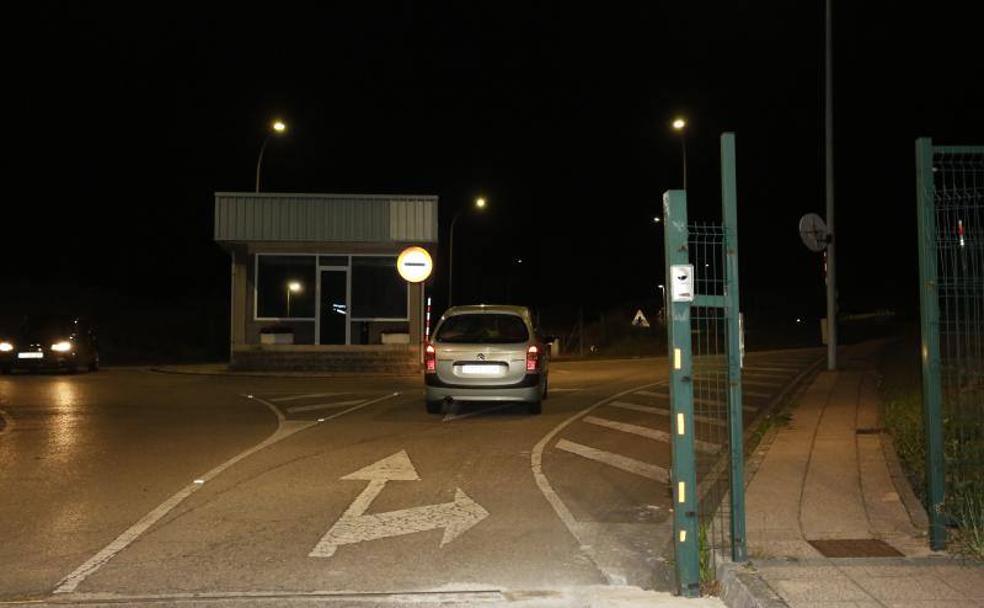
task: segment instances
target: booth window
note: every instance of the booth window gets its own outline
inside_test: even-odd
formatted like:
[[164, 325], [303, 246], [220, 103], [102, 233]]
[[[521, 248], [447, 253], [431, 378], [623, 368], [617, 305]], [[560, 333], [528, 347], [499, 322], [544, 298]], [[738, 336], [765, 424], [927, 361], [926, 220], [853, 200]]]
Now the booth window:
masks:
[[352, 320], [408, 320], [408, 289], [406, 281], [400, 277], [396, 267], [396, 257], [352, 256], [351, 291]]
[[256, 295], [256, 318], [261, 319], [312, 319], [315, 315], [316, 280], [316, 256], [307, 256], [257, 255]]

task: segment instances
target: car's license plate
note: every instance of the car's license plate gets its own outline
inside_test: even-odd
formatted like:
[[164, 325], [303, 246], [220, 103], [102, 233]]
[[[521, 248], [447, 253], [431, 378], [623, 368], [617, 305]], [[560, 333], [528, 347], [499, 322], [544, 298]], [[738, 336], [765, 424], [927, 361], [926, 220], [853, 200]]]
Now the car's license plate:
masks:
[[22, 352], [18, 354], [18, 358], [23, 359], [40, 359], [44, 357], [43, 352]]
[[461, 366], [461, 370], [463, 374], [474, 375], [498, 376], [503, 374], [503, 366], [498, 364], [466, 364]]

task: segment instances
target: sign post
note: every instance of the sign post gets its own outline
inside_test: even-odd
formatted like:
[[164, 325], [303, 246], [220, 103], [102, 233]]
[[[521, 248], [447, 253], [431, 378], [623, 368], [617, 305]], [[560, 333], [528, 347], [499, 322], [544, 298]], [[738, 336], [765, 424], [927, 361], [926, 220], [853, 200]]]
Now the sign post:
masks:
[[[401, 277], [409, 283], [422, 283], [430, 277], [433, 269], [433, 262], [428, 250], [418, 246], [411, 246], [402, 251], [397, 259], [397, 269]], [[420, 348], [420, 361], [423, 362], [425, 343], [429, 336], [429, 321], [430, 309], [429, 300], [425, 311], [421, 310], [422, 316], [426, 315], [426, 324], [421, 335]], [[421, 289], [421, 304], [423, 309], [424, 296]]]
[[664, 218], [666, 271], [671, 281], [670, 299], [667, 317], [671, 399], [673, 520], [677, 578], [680, 594], [687, 597], [700, 596], [699, 540], [697, 507], [698, 503], [693, 408], [693, 368], [691, 324], [691, 307], [694, 300], [694, 273], [689, 257], [686, 191], [670, 190], [664, 194]]

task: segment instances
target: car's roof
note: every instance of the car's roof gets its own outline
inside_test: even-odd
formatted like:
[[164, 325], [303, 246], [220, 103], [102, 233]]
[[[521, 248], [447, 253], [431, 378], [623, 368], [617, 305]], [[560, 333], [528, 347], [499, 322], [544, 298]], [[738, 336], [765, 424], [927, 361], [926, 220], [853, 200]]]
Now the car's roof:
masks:
[[507, 305], [490, 305], [482, 304], [478, 305], [455, 306], [448, 309], [444, 314], [445, 317], [449, 317], [464, 314], [511, 314], [524, 317], [530, 317], [530, 312], [528, 308], [523, 306]]

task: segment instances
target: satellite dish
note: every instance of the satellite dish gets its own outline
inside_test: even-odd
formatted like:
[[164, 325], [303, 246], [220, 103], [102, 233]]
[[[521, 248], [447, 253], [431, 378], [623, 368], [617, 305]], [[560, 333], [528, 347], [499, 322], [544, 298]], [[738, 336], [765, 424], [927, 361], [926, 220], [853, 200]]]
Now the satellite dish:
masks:
[[807, 248], [814, 252], [821, 252], [825, 250], [830, 240], [830, 235], [823, 219], [818, 215], [814, 213], [808, 213], [801, 218], [799, 224], [799, 230], [802, 241]]

